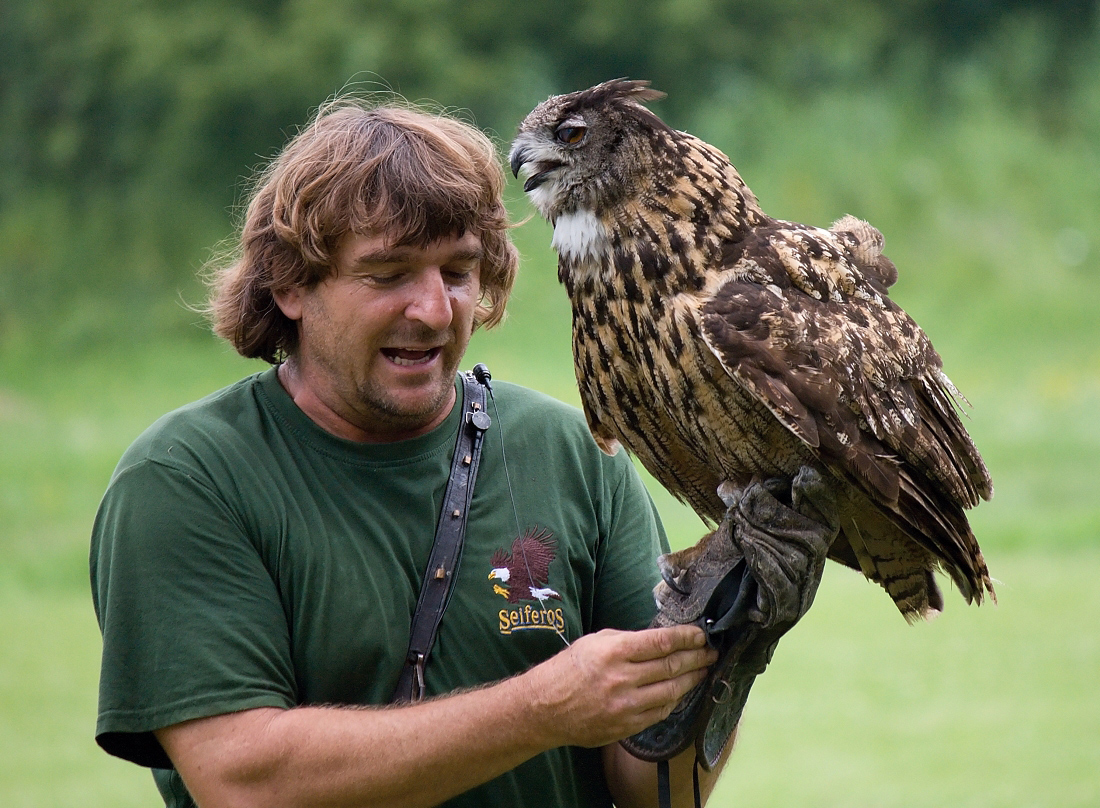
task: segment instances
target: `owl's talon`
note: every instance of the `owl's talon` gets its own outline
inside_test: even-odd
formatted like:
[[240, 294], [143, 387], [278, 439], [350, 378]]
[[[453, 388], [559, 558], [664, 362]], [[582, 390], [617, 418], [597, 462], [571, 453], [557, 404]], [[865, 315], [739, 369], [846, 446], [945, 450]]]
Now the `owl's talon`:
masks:
[[682, 596], [687, 596], [691, 590], [687, 580], [688, 576], [688, 570], [673, 565], [668, 559], [667, 555], [658, 556], [657, 565], [662, 578], [667, 586]]
[[738, 504], [743, 494], [744, 488], [735, 484], [729, 480], [725, 480], [717, 487], [717, 494], [723, 502], [727, 509], [734, 507]]

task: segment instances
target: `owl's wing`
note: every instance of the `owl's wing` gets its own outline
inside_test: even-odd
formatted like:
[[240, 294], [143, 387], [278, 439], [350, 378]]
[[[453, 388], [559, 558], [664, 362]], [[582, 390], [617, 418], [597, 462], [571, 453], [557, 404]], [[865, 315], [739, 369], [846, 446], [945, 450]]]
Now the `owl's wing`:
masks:
[[885, 283], [862, 269], [850, 251], [828, 231], [780, 222], [770, 228], [759, 228], [724, 254], [726, 279], [700, 311], [702, 338], [729, 374], [756, 397], [827, 465], [916, 529], [914, 535], [936, 538], [937, 549], [963, 561], [976, 546], [961, 510], [992, 494], [990, 477], [955, 408], [956, 391], [942, 371], [942, 361], [919, 326], [887, 296]]
[[703, 338], [726, 369], [808, 445], [830, 458], [842, 459], [888, 501], [896, 501], [900, 463], [935, 482], [964, 508], [991, 494], [991, 484], [982, 460], [960, 421], [954, 399], [958, 395], [942, 370], [942, 362], [924, 332], [886, 293], [885, 286], [861, 272], [828, 231], [783, 224], [759, 230], [724, 256], [733, 272], [701, 310]]

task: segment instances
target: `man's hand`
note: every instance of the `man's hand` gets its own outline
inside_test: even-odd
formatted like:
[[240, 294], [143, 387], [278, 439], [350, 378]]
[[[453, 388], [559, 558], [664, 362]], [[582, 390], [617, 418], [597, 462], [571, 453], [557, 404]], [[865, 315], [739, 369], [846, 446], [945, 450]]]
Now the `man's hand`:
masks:
[[748, 621], [732, 642], [733, 649], [716, 669], [716, 682], [710, 695], [712, 701], [725, 699], [709, 717], [696, 742], [699, 757], [709, 768], [721, 757], [734, 733], [751, 686], [770, 661], [779, 640], [809, 610], [820, 583], [829, 548], [839, 532], [839, 521], [834, 493], [824, 476], [812, 467], [804, 466], [789, 485], [781, 479], [750, 485], [736, 503], [731, 505], [727, 517], [733, 522], [732, 541], [743, 553], [751, 583], [744, 591], [755, 592], [755, 605], [748, 610]]
[[682, 697], [706, 677], [706, 668], [716, 660], [718, 654], [707, 646], [704, 633], [696, 626], [675, 626], [639, 631], [606, 630], [580, 638], [570, 647], [525, 674], [532, 691], [532, 704], [538, 715], [546, 717], [546, 726], [557, 733], [551, 745], [602, 746], [630, 735], [667, 717]]
[[762, 666], [769, 662], [777, 642], [810, 608], [821, 580], [829, 548], [839, 532], [839, 521], [834, 493], [822, 474], [811, 467], [803, 467], [790, 484], [780, 478], [749, 486], [730, 512], [734, 525], [733, 540], [743, 553], [757, 588], [756, 606], [749, 618], [760, 627], [760, 634], [746, 653], [745, 663], [755, 654]]

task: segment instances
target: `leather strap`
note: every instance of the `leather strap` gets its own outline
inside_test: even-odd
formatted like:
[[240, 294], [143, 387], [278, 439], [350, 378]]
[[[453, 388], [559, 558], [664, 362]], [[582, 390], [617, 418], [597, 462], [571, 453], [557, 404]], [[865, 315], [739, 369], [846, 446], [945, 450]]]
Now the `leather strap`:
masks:
[[469, 373], [463, 373], [463, 414], [435, 538], [411, 625], [409, 648], [391, 703], [421, 701], [425, 692], [424, 671], [437, 635], [438, 628], [449, 601], [460, 562], [467, 521], [485, 433], [491, 424], [486, 408], [486, 389]]
[[662, 760], [657, 763], [657, 777], [658, 799], [659, 808], [671, 808], [670, 768], [668, 760]]
[[[657, 772], [658, 804], [659, 808], [672, 808], [669, 760], [665, 759], [657, 762]], [[702, 808], [701, 791], [699, 777], [699, 758], [696, 757], [693, 764], [693, 795], [695, 808]]]

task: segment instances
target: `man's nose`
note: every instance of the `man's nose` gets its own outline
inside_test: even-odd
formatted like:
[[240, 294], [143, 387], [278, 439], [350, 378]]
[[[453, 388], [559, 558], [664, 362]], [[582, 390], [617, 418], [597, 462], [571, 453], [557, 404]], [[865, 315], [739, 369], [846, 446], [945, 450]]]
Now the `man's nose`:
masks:
[[423, 271], [413, 291], [413, 296], [405, 312], [408, 319], [422, 322], [437, 332], [450, 327], [453, 315], [451, 298], [441, 272], [438, 268], [430, 268]]

